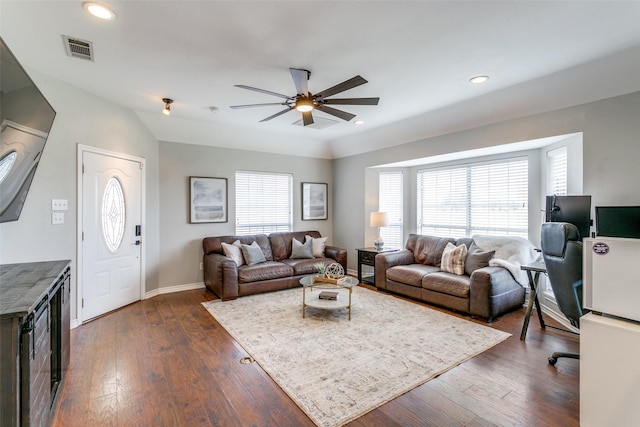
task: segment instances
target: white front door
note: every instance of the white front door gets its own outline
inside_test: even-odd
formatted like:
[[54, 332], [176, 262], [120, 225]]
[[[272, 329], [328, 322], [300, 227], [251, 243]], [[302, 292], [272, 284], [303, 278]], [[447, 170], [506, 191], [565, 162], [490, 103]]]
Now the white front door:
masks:
[[81, 150], [82, 162], [82, 203], [81, 226], [82, 230], [81, 267], [81, 314], [78, 318], [85, 321], [141, 299], [142, 293], [141, 260], [142, 235], [141, 225], [143, 196], [142, 191], [143, 167], [144, 161], [97, 152]]

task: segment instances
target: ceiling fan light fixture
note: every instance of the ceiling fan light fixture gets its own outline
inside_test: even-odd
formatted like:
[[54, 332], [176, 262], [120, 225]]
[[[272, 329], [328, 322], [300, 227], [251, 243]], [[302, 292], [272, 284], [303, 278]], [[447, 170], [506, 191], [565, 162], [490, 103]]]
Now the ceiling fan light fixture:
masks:
[[169, 116], [171, 111], [171, 105], [173, 102], [173, 100], [169, 98], [163, 98], [162, 100], [165, 105], [164, 109], [162, 110], [162, 114], [166, 115], [164, 116]]
[[309, 112], [313, 110], [314, 106], [313, 101], [309, 98], [304, 98], [304, 97], [296, 100], [295, 107], [296, 110], [300, 112]]
[[99, 3], [93, 2], [84, 2], [82, 5], [85, 10], [92, 15], [98, 18], [105, 20], [116, 20], [116, 14], [111, 9], [104, 5]]

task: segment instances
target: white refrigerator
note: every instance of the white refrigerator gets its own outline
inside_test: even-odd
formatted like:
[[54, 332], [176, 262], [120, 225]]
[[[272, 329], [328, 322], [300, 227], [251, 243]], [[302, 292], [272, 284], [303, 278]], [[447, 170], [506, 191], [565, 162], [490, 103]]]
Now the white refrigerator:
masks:
[[581, 318], [580, 329], [580, 423], [582, 427], [636, 427], [640, 425], [640, 239], [602, 237], [584, 239], [583, 302], [585, 307], [603, 315], [589, 313]]

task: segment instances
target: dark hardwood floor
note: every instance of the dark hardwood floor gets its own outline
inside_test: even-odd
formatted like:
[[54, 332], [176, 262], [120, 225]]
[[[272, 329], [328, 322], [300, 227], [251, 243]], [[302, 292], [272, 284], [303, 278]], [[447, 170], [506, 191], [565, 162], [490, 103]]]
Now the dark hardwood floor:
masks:
[[[78, 426], [313, 426], [312, 422], [256, 363], [244, 364], [238, 362], [247, 354], [199, 303], [215, 297], [204, 289], [162, 295], [133, 304], [74, 329], [71, 334], [71, 363], [68, 376], [57, 402], [53, 426], [63, 427]], [[560, 359], [554, 368], [546, 362], [552, 351], [579, 351], [579, 339], [571, 334], [549, 328], [542, 330], [534, 313], [525, 342], [519, 340], [524, 309], [498, 318], [490, 327], [511, 333], [512, 337], [481, 354], [352, 422], [348, 426], [579, 426], [579, 360]]]

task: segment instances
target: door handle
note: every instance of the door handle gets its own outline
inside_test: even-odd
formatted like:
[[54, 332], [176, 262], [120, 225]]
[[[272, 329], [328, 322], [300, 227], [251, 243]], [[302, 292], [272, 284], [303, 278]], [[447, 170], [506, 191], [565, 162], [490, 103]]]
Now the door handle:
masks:
[[141, 245], [141, 240], [136, 240], [135, 242], [130, 245], [137, 245], [135, 246]]

